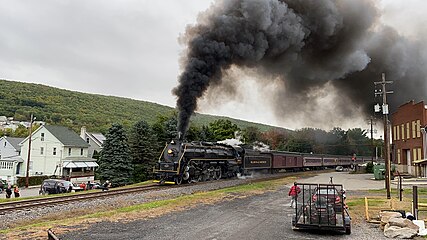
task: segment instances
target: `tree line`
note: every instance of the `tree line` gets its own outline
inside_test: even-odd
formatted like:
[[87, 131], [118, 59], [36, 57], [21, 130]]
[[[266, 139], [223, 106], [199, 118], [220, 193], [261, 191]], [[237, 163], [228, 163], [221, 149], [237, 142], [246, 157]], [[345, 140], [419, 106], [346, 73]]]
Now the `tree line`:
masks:
[[[223, 119], [218, 119], [206, 125], [199, 126], [191, 124], [185, 137], [187, 141], [219, 141], [238, 137], [242, 143], [248, 146], [260, 144], [266, 144], [272, 150], [308, 153], [365, 156], [371, 156], [373, 151], [371, 139], [367, 138], [367, 132], [359, 128], [350, 129], [346, 131], [340, 128], [334, 128], [329, 131], [311, 128], [305, 128], [293, 131], [273, 129], [263, 132], [257, 128], [251, 126], [241, 129], [229, 120]], [[165, 144], [178, 137], [176, 113], [170, 116], [161, 115], [157, 117], [156, 122], [151, 125], [142, 119], [129, 128], [119, 124], [113, 124], [107, 133], [98, 161], [97, 177], [101, 180], [110, 180], [116, 186], [145, 181], [151, 177], [152, 170]], [[375, 140], [373, 145], [377, 146], [382, 144], [380, 140]]]

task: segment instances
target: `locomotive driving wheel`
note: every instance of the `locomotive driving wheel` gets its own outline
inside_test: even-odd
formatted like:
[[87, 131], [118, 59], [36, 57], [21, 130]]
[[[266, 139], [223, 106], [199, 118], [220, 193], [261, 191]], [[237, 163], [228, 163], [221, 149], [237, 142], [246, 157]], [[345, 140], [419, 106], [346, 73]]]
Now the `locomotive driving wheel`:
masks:
[[214, 168], [214, 180], [218, 180], [221, 179], [222, 175], [222, 173], [221, 166], [218, 166]]
[[181, 185], [182, 181], [182, 176], [176, 176], [174, 180], [176, 185]]

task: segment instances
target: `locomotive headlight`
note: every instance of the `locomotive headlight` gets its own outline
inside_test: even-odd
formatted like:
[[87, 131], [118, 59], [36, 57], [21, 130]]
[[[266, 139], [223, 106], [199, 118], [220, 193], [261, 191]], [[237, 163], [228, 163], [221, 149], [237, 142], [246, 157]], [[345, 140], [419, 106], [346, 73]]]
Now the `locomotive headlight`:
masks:
[[168, 149], [167, 153], [170, 154], [174, 153], [173, 152], [173, 150], [172, 149]]

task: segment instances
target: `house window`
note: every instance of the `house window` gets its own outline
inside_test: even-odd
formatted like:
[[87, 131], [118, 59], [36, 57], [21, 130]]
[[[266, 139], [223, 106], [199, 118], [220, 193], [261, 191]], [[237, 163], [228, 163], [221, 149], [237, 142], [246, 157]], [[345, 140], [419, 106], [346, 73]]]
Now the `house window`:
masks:
[[81, 148], [80, 156], [81, 155], [83, 155], [83, 148]]
[[41, 133], [41, 141], [44, 141], [45, 136], [44, 133]]
[[40, 147], [40, 155], [43, 155], [44, 153], [44, 148], [42, 147]]
[[68, 151], [68, 156], [71, 156], [71, 148], [69, 148]]
[[7, 143], [5, 140], [4, 145], [5, 148], [7, 144]]
[[419, 160], [422, 159], [421, 150], [421, 148], [416, 149], [418, 150], [418, 158]]
[[411, 149], [413, 150], [413, 160], [418, 160], [417, 153], [417, 149], [415, 148]]
[[56, 148], [54, 146], [53, 151], [53, 155], [56, 155]]
[[89, 143], [90, 141], [90, 139], [88, 138], [86, 138], [86, 142]]
[[405, 131], [404, 124], [401, 124], [402, 138], [403, 141], [405, 138]]

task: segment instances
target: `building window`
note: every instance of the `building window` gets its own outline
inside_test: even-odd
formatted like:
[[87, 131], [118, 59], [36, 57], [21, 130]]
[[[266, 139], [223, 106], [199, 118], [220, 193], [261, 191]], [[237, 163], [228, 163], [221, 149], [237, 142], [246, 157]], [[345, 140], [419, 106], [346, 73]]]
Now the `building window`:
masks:
[[399, 148], [397, 151], [397, 156], [398, 164], [402, 163], [401, 162], [401, 151]]
[[410, 139], [410, 125], [408, 121], [406, 124], [406, 138], [409, 139]]
[[417, 138], [420, 138], [421, 136], [421, 125], [420, 120], [417, 120], [416, 124], [417, 126], [416, 135], [417, 133]]
[[412, 138], [416, 138], [416, 122], [414, 121], [412, 121]]
[[418, 150], [418, 159], [422, 159], [421, 148], [416, 149]]
[[399, 126], [396, 126], [397, 140], [400, 140], [400, 135]]
[[83, 155], [83, 148], [81, 148], [80, 155]]
[[53, 155], [56, 155], [56, 148], [54, 146], [53, 151]]
[[41, 133], [41, 141], [44, 141], [45, 137], [45, 134], [43, 133]]
[[68, 156], [71, 156], [71, 148], [69, 148], [68, 151]]
[[90, 141], [90, 139], [88, 138], [86, 138], [86, 142], [89, 143]]
[[413, 150], [413, 158], [414, 162], [416, 160], [418, 160], [417, 155], [417, 149], [415, 148], [411, 149]]
[[40, 147], [40, 155], [43, 155], [44, 153], [44, 148], [42, 147]]
[[405, 133], [404, 124], [401, 124], [402, 138], [403, 141], [405, 138]]
[[4, 145], [5, 148], [7, 144], [7, 143], [5, 140]]
[[396, 141], [396, 126], [393, 126], [393, 141]]

